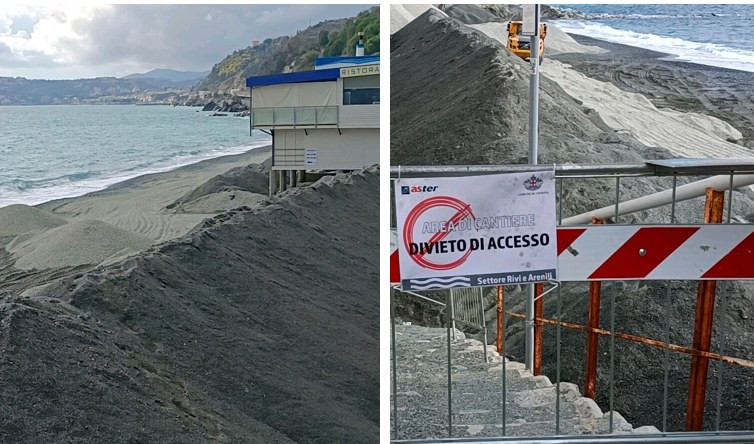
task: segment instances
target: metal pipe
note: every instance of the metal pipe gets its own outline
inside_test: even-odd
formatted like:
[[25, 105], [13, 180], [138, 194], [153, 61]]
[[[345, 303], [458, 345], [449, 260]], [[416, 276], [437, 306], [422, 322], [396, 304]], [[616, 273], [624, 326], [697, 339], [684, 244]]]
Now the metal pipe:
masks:
[[534, 364], [534, 297], [535, 299], [534, 290], [534, 284], [526, 285], [526, 292], [527, 296], [525, 308], [526, 308], [525, 333], [525, 368], [531, 372], [533, 372]]
[[[561, 359], [561, 332], [562, 310], [562, 285], [558, 285], [557, 304], [557, 318], [558, 322], [556, 328], [556, 428], [556, 435], [560, 435], [560, 387], [561, 377], [560, 373]], [[558, 225], [560, 225], [562, 220], [563, 198], [563, 181], [561, 178], [558, 182], [559, 186], [558, 193], [559, 193], [558, 204]]]
[[391, 341], [392, 363], [392, 372], [393, 382], [392, 386], [393, 404], [393, 427], [394, 435], [393, 439], [398, 439], [398, 419], [397, 396], [397, 374], [396, 351], [395, 316], [395, 305], [394, 301], [395, 293], [395, 289], [391, 287], [390, 294], [390, 306], [391, 328]]
[[[662, 431], [667, 432], [667, 420], [669, 385], [669, 365], [670, 350], [666, 347], [664, 355], [664, 369], [663, 392], [663, 408]], [[667, 281], [667, 295], [665, 319], [665, 343], [670, 344], [670, 326], [672, 295], [672, 286], [671, 281]], [[672, 181], [672, 192], [671, 207], [670, 224], [675, 223], [675, 208], [676, 200], [677, 176], [675, 174]]]
[[534, 356], [533, 375], [537, 376], [541, 375], [543, 336], [543, 329], [541, 320], [543, 316], [544, 300], [541, 296], [544, 290], [544, 283], [538, 283], [534, 285], [535, 289], [534, 320], [535, 318], [534, 333]]
[[507, 381], [505, 352], [504, 323], [503, 313], [504, 309], [504, 299], [503, 286], [498, 286], [498, 300], [499, 304], [498, 333], [498, 337], [500, 340], [500, 354], [502, 362], [502, 435], [506, 436], [506, 392], [507, 388], [506, 385]]
[[[609, 433], [612, 435], [614, 426], [614, 374], [615, 352], [615, 336], [611, 334], [610, 337], [610, 355], [609, 378]], [[611, 295], [610, 331], [615, 332], [615, 308], [616, 304], [615, 300], [617, 296], [617, 289], [614, 285]], [[620, 188], [620, 177], [616, 177], [615, 196], [615, 213], [613, 221], [617, 225], [619, 214]]]
[[496, 345], [497, 351], [499, 355], [504, 357], [503, 352], [503, 290], [503, 286], [497, 286], [497, 324]]
[[[723, 361], [718, 361], [717, 399], [716, 402], [716, 412], [715, 431], [720, 431], [722, 396], [723, 388], [723, 373], [724, 365]], [[726, 314], [727, 310], [727, 298], [724, 292], [720, 296], [722, 299], [722, 305], [721, 309], [722, 317], [722, 321], [725, 325], [720, 336], [719, 354], [723, 355], [725, 343], [724, 339], [727, 328], [727, 318]]]
[[[561, 323], [564, 327], [587, 332], [592, 332], [601, 335], [609, 336], [614, 333], [615, 338], [626, 340], [660, 348], [666, 348], [671, 350], [688, 354], [697, 354], [713, 360], [721, 360], [727, 363], [754, 369], [754, 361], [728, 356], [722, 356], [716, 353], [710, 352], [697, 351], [692, 348], [674, 344], [670, 344], [660, 341], [620, 332], [611, 333], [608, 329], [594, 328], [587, 326], [563, 321]], [[525, 314], [518, 313], [507, 311], [506, 314], [512, 317], [523, 319], [525, 318]], [[557, 325], [558, 321], [546, 318], [542, 318], [542, 322], [551, 325]]]
[[[663, 367], [664, 368], [663, 389], [662, 431], [667, 432], [668, 395], [669, 393], [669, 360], [670, 350], [665, 347]], [[672, 290], [671, 281], [667, 281], [666, 309], [665, 314], [665, 327], [664, 331], [665, 341], [668, 345], [670, 342], [670, 322], [672, 298]]]
[[748, 443], [754, 442], [754, 432], [748, 431], [732, 431], [730, 432], [710, 432], [688, 433], [684, 432], [676, 433], [648, 434], [614, 435], [587, 435], [540, 437], [512, 437], [445, 439], [428, 439], [391, 441], [397, 444], [426, 444], [459, 443], [473, 444], [490, 443], [549, 444], [664, 444], [668, 443], [709, 444], [725, 444]]
[[[529, 142], [528, 163], [531, 165], [538, 165], [538, 120], [539, 98], [539, 71], [538, 67], [539, 57], [539, 30], [540, 5], [534, 4], [534, 33], [531, 37], [530, 48], [530, 60], [529, 111]], [[527, 285], [527, 291], [526, 310], [527, 316], [525, 328], [525, 367], [534, 373], [534, 349], [535, 345], [534, 330], [534, 321], [535, 311], [534, 304], [535, 292], [534, 285]]]
[[401, 293], [410, 295], [427, 301], [428, 302], [444, 307], [447, 305], [446, 304], [436, 300], [427, 297], [417, 293], [405, 290], [401, 290]]
[[710, 164], [709, 159], [701, 160], [696, 164], [685, 158], [685, 164], [668, 167], [646, 162], [621, 164], [555, 164], [534, 166], [525, 164], [484, 165], [398, 165], [390, 167], [390, 179], [398, 178], [399, 172], [403, 178], [460, 176], [539, 171], [551, 171], [555, 169], [555, 178], [573, 178], [629, 176], [661, 176], [684, 175], [711, 175], [724, 174], [727, 178], [732, 171], [737, 175], [748, 173], [754, 173], [754, 159], [717, 159], [728, 161], [723, 164]]
[[[754, 184], [754, 175], [747, 174], [735, 176], [734, 180], [730, 181], [728, 175], [715, 176], [675, 188], [676, 202], [687, 200], [705, 195], [707, 187], [719, 191], [723, 191], [731, 188], [738, 188]], [[665, 190], [660, 192], [623, 202], [619, 204], [618, 216], [659, 207], [671, 203], [673, 190]], [[563, 221], [562, 225], [571, 225], [586, 224], [594, 217], [603, 219], [615, 215], [615, 206], [611, 205], [595, 210], [567, 218]]]
[[451, 350], [451, 322], [450, 315], [447, 309], [447, 304], [446, 307], [446, 314], [447, 336], [447, 378], [448, 384], [447, 388], [448, 408], [448, 436], [452, 438], [452, 371], [451, 367], [452, 363]]
[[483, 335], [484, 341], [483, 343], [485, 363], [489, 362], [488, 353], [487, 351], [488, 343], [487, 326], [486, 321], [485, 310], [484, 297], [482, 289], [480, 288], [478, 293], [479, 297], [479, 302], [480, 314], [481, 322], [483, 326]]
[[[586, 355], [585, 383], [584, 396], [596, 400], [597, 365], [598, 361], [598, 348], [599, 336], [591, 331], [587, 336]], [[601, 282], [595, 281], [589, 283], [589, 302], [587, 318], [587, 322], [588, 326], [594, 329], [599, 328], [601, 292]], [[605, 222], [600, 219], [593, 219], [592, 224], [602, 224]]]
[[454, 292], [455, 290], [450, 289], [448, 294], [449, 300], [450, 317], [451, 321], [452, 339], [455, 340], [456, 321], [455, 316]]
[[[615, 334], [610, 334], [610, 355], [609, 378], [609, 433], [612, 434], [614, 427], [614, 377], [615, 355]], [[617, 287], [614, 285], [611, 294], [610, 332], [615, 332], [615, 308], [616, 304], [615, 300], [617, 296]]]
[[[686, 431], [701, 431], [703, 426], [704, 406], [706, 397], [706, 389], [709, 361], [707, 357], [694, 353], [691, 360], [691, 368], [689, 382], [689, 393], [687, 402]], [[695, 317], [693, 346], [694, 350], [708, 352], [710, 348], [713, 322], [714, 318], [714, 308], [716, 281], [701, 281], [698, 286], [696, 312]], [[706, 189], [704, 223], [721, 223], [723, 215], [724, 192], [715, 190], [711, 187]]]
[[562, 287], [558, 286], [557, 305], [557, 318], [558, 320], [556, 328], [556, 419], [555, 434], [560, 435], [560, 375], [561, 354], [561, 321], [562, 314], [561, 305]]
[[[717, 391], [716, 414], [716, 421], [715, 430], [720, 430], [723, 381], [724, 363], [719, 361], [718, 366], [718, 384]], [[724, 356], [725, 342], [725, 333], [728, 329], [727, 304], [728, 299], [725, 293], [722, 293], [722, 307], [721, 307], [723, 327], [721, 331], [724, 333], [720, 335], [720, 340], [719, 353]], [[733, 186], [729, 186], [728, 206], [726, 224], [730, 224], [732, 216], [733, 190]], [[731, 173], [730, 177], [731, 185], [734, 177], [733, 173]]]

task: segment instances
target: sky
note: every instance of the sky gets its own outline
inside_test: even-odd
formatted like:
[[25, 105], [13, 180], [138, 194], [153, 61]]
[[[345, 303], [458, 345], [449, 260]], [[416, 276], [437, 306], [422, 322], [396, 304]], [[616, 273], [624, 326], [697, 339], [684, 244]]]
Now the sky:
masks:
[[291, 34], [323, 20], [353, 16], [370, 5], [109, 5], [83, 4], [79, 5], [7, 4], [0, 3], [0, 76], [21, 77], [40, 79], [66, 79], [111, 76], [117, 77], [158, 68], [168, 68], [187, 71], [206, 71], [228, 54], [251, 45], [251, 41]]

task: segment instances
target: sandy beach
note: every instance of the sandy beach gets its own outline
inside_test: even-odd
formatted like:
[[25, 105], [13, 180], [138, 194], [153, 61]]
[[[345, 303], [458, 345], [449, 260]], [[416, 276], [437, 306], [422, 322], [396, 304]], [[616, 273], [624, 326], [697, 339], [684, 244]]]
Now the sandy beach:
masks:
[[[539, 163], [571, 163], [606, 164], [681, 157], [754, 157], [752, 98], [754, 73], [665, 60], [665, 54], [568, 35], [549, 24], [545, 56], [541, 66], [539, 116]], [[528, 120], [529, 64], [505, 50], [505, 22], [464, 22], [438, 10], [422, 11], [402, 8], [391, 38], [391, 165], [527, 163], [528, 146]], [[664, 338], [664, 325], [671, 323], [671, 343], [690, 344], [692, 336], [696, 290], [693, 283], [672, 283], [673, 307], [671, 318], [664, 318], [667, 283], [620, 282], [603, 284], [603, 297], [617, 297], [617, 330], [656, 339]], [[637, 344], [616, 341], [615, 408], [634, 426], [652, 425], [661, 427], [664, 352]], [[719, 319], [725, 318], [732, 331], [725, 337], [727, 350], [733, 355], [751, 359], [752, 306], [754, 287], [744, 282], [725, 282], [723, 293], [732, 295], [725, 310], [718, 307], [712, 348], [720, 346]], [[748, 369], [726, 365], [721, 410], [721, 430], [747, 429], [754, 418], [741, 407], [748, 404], [754, 380]], [[613, 203], [615, 180], [588, 179], [569, 182], [563, 193], [563, 218]], [[668, 426], [670, 431], [683, 430], [688, 386], [689, 357], [671, 353], [669, 374], [670, 386]], [[581, 332], [563, 329], [561, 376], [563, 380], [583, 385], [585, 337]], [[583, 283], [562, 285], [564, 321], [585, 323], [588, 289]], [[429, 304], [406, 297], [397, 306], [398, 317], [422, 325], [441, 325], [442, 314]], [[668, 178], [621, 180], [621, 199], [630, 199], [669, 188]], [[523, 323], [513, 318], [506, 319], [506, 350], [511, 360], [523, 360], [524, 340]], [[746, 187], [734, 193], [733, 221], [754, 223], [754, 193]], [[700, 223], [704, 199], [694, 199], [676, 205], [675, 222]], [[622, 216], [619, 223], [667, 223], [671, 215], [668, 207]], [[544, 375], [555, 377], [555, 330], [545, 328], [543, 349]], [[705, 425], [715, 424], [716, 368], [710, 368]], [[524, 312], [525, 293], [520, 287], [506, 287], [506, 310]], [[609, 360], [607, 354], [600, 359], [598, 387], [606, 388]], [[495, 293], [487, 293], [488, 321], [495, 320]], [[596, 402], [604, 409], [608, 409], [608, 390], [598, 390]], [[545, 317], [555, 317], [555, 303], [545, 302]], [[601, 319], [610, 319], [609, 304], [602, 302]]]
[[571, 35], [575, 41], [610, 51], [598, 54], [573, 53], [554, 55], [553, 59], [569, 64], [572, 68], [597, 80], [608, 82], [627, 92], [640, 93], [651, 101], [657, 108], [668, 108], [678, 111], [700, 113], [718, 118], [730, 124], [742, 133], [741, 145], [754, 149], [754, 75], [748, 72], [690, 63], [674, 61], [665, 54], [634, 47], [607, 42], [578, 35]]
[[222, 442], [332, 442], [333, 436], [348, 442], [373, 442], [378, 433], [378, 377], [379, 305], [373, 297], [379, 274], [378, 243], [379, 173], [377, 168], [330, 178], [267, 198], [268, 147], [192, 164], [169, 172], [141, 176], [88, 195], [31, 206], [16, 205], [0, 208], [0, 376], [4, 402], [0, 407], [0, 442]]
[[[258, 148], [242, 154], [220, 157], [185, 166], [171, 171], [140, 176], [83, 196], [47, 202], [33, 207], [18, 204], [0, 208], [0, 260], [0, 270], [9, 270], [0, 282], [0, 290], [24, 290], [47, 281], [50, 276], [60, 276], [63, 270], [85, 270], [104, 262], [115, 262], [144, 250], [155, 243], [166, 241], [184, 235], [203, 220], [229, 209], [252, 205], [266, 197], [267, 190], [259, 183], [241, 190], [237, 185], [243, 182], [238, 177], [223, 181], [229, 171], [244, 172], [245, 178], [263, 175], [264, 163], [270, 156], [270, 148]], [[256, 164], [259, 171], [243, 171]]]

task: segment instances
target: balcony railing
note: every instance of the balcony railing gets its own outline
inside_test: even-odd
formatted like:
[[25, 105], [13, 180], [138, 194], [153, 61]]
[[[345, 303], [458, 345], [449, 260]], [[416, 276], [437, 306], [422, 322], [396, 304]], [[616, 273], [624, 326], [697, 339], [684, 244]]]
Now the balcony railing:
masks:
[[339, 106], [310, 106], [308, 107], [285, 107], [263, 108], [253, 108], [251, 116], [252, 127], [307, 127], [330, 126], [337, 126], [339, 119]]

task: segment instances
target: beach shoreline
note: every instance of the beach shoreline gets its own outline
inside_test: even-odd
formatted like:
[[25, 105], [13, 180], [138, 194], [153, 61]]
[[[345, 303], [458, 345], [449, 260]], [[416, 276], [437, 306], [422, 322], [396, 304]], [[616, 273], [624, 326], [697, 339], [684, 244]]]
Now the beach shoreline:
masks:
[[89, 192], [76, 196], [66, 197], [45, 201], [31, 206], [52, 211], [56, 208], [70, 201], [86, 197], [95, 197], [114, 193], [124, 189], [137, 187], [154, 180], [159, 180], [174, 174], [215, 170], [226, 166], [230, 169], [245, 161], [258, 161], [260, 156], [266, 155], [271, 157], [272, 145], [264, 145], [257, 147], [252, 147], [244, 152], [222, 155], [179, 166], [165, 171], [149, 172], [125, 179], [106, 186], [102, 189]]
[[754, 149], [754, 72], [744, 71], [676, 60], [669, 54], [592, 38], [576, 34], [568, 34], [579, 43], [606, 49], [610, 52], [596, 54], [566, 53], [553, 55], [549, 58], [568, 64], [573, 69], [593, 79], [611, 83], [623, 91], [640, 94], [646, 97], [658, 108], [667, 108], [686, 113], [693, 112], [715, 117], [728, 123], [741, 132], [743, 137], [739, 144]]
[[250, 149], [243, 153], [217, 157], [182, 166], [168, 171], [145, 174], [116, 183], [104, 189], [79, 196], [52, 200], [33, 206], [18, 204], [0, 207], [0, 291], [22, 292], [68, 275], [92, 269], [99, 264], [116, 262], [139, 253], [153, 245], [183, 236], [209, 218], [238, 207], [251, 207], [267, 198], [267, 183], [266, 174], [271, 146]]

